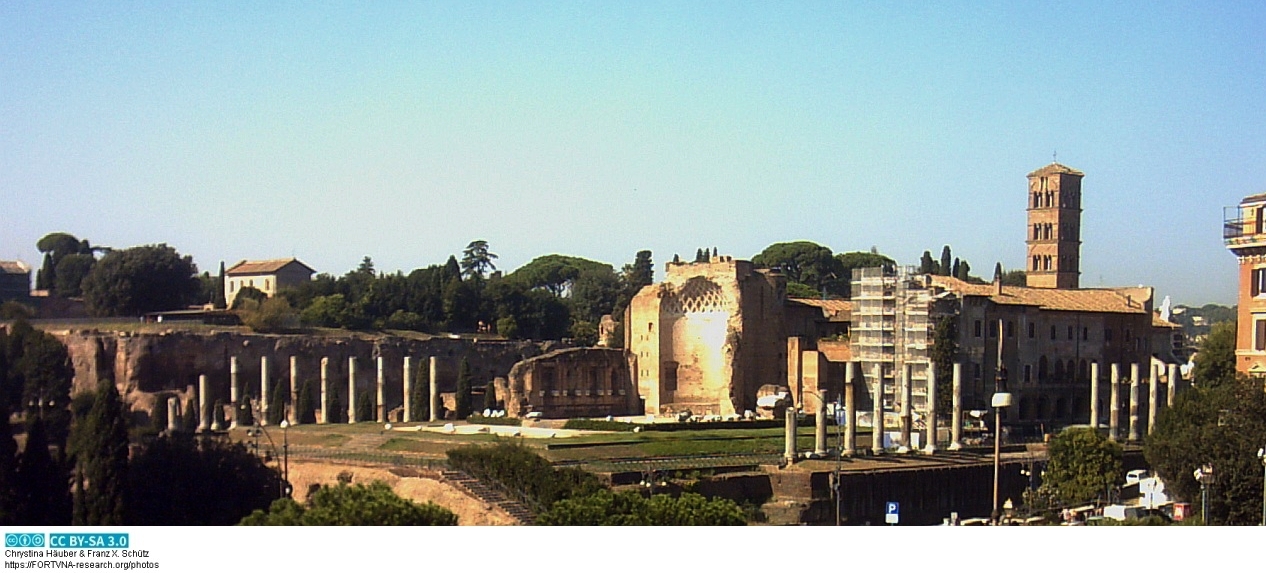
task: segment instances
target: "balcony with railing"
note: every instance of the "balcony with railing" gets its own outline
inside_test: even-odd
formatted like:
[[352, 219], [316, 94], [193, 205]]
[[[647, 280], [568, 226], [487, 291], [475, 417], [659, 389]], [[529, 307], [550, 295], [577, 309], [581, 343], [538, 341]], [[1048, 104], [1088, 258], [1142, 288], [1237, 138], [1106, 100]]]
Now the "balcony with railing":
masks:
[[1223, 236], [1226, 247], [1232, 250], [1257, 247], [1266, 247], [1266, 205], [1240, 205], [1240, 206], [1224, 208], [1224, 217]]

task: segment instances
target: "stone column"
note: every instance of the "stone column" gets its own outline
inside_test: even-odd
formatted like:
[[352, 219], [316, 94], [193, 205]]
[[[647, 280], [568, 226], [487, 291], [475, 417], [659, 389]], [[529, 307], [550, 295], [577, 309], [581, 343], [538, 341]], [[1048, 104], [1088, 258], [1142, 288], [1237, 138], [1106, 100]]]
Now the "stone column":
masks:
[[818, 457], [825, 457], [827, 454], [826, 438], [827, 434], [827, 411], [825, 397], [819, 396], [815, 422], [815, 442], [814, 455]]
[[290, 368], [289, 372], [290, 384], [290, 405], [287, 417], [290, 425], [297, 425], [300, 419], [300, 415], [297, 409], [300, 402], [299, 397], [300, 386], [298, 360], [297, 356], [292, 355], [290, 358]]
[[348, 356], [348, 379], [347, 414], [349, 425], [357, 422], [355, 403], [356, 405], [356, 358], [353, 356]]
[[319, 419], [319, 423], [324, 424], [330, 423], [331, 418], [330, 413], [329, 370], [329, 357], [322, 357], [320, 364], [320, 399], [321, 415]]
[[230, 394], [231, 412], [229, 429], [235, 429], [239, 424], [239, 414], [240, 410], [239, 397], [239, 377], [238, 358], [234, 356], [230, 358]]
[[1099, 426], [1099, 422], [1100, 414], [1098, 404], [1100, 367], [1099, 362], [1095, 361], [1090, 363], [1090, 426], [1097, 431]]
[[432, 356], [429, 359], [429, 391], [430, 410], [429, 417], [430, 421], [437, 421], [441, 402], [438, 386], [438, 357]]
[[901, 403], [899, 408], [900, 440], [898, 453], [908, 453], [910, 449], [911, 439], [912, 422], [910, 402], [912, 393], [911, 390], [911, 365], [903, 363], [901, 369], [900, 396]]
[[403, 407], [402, 422], [413, 422], [411, 413], [412, 403], [411, 392], [412, 394], [412, 357], [406, 355], [403, 359], [403, 373], [402, 371], [403, 381], [402, 387], [403, 393]]
[[197, 432], [205, 432], [209, 430], [211, 423], [211, 412], [212, 404], [209, 394], [209, 385], [207, 375], [203, 374], [199, 376], [198, 396], [199, 418], [199, 424], [197, 428]]
[[927, 436], [923, 451], [928, 454], [934, 454], [936, 451], [938, 418], [936, 410], [937, 388], [937, 381], [934, 366], [930, 361], [927, 365], [926, 417], [925, 421]]
[[1110, 365], [1110, 386], [1109, 439], [1115, 441], [1119, 440], [1120, 412], [1120, 399], [1119, 395], [1120, 377], [1120, 369], [1119, 364], [1114, 363]]
[[788, 464], [796, 462], [796, 411], [793, 399], [789, 400], [785, 410], [785, 434], [784, 439], [785, 443], [784, 458]]
[[1174, 407], [1175, 397], [1182, 382], [1179, 372], [1179, 366], [1176, 364], [1167, 364], [1167, 405], [1170, 409]]
[[952, 371], [952, 389], [951, 442], [949, 449], [955, 451], [962, 448], [961, 436], [962, 424], [962, 363], [954, 363]]
[[1140, 440], [1138, 428], [1139, 420], [1139, 380], [1140, 368], [1138, 362], [1131, 365], [1131, 373], [1129, 395], [1129, 422], [1127, 440], [1133, 442]]
[[269, 361], [268, 356], [261, 356], [260, 398], [260, 413], [261, 419], [257, 421], [261, 425], [268, 425], [270, 380]]
[[180, 414], [180, 402], [178, 398], [174, 397], [167, 397], [167, 428], [170, 434], [179, 430]]
[[883, 444], [884, 422], [883, 391], [883, 385], [881, 365], [875, 364], [872, 369], [873, 373], [874, 396], [872, 430], [872, 454], [877, 455], [883, 453], [884, 449]]
[[1152, 363], [1150, 369], [1149, 390], [1148, 417], [1147, 434], [1150, 435], [1155, 427], [1158, 414], [1159, 398], [1159, 376], [1160, 370], [1158, 364]]
[[387, 414], [385, 402], [385, 384], [384, 357], [378, 355], [377, 360], [377, 376], [376, 405], [377, 423], [382, 424], [386, 422]]
[[841, 445], [841, 454], [851, 456], [856, 453], [856, 416], [854, 383], [856, 363], [851, 361], [845, 364], [845, 378], [842, 390], [845, 414], [845, 423], [843, 441]]

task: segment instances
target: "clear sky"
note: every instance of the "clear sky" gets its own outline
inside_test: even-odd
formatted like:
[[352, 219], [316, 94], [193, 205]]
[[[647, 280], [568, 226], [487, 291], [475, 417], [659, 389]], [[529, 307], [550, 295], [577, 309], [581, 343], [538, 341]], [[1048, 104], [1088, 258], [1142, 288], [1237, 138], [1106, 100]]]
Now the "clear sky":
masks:
[[64, 231], [115, 248], [165, 241], [214, 274], [219, 262], [296, 256], [322, 272], [343, 275], [369, 254], [380, 271], [408, 270], [442, 262], [474, 239], [486, 239], [506, 271], [544, 254], [563, 253], [623, 265], [640, 249], [652, 249], [657, 270], [676, 252], [689, 259], [703, 245], [746, 259], [773, 242], [811, 239], [838, 252], [876, 248], [906, 265], [947, 243], [987, 279], [996, 261], [1020, 269], [1024, 261], [1026, 174], [1053, 160], [1084, 171], [1082, 286], [1152, 285], [1179, 304], [1234, 303], [1237, 264], [1221, 241], [1222, 207], [1266, 189], [1266, 2], [1056, 2], [1035, 2], [358, 2], [354, 3], [2, 2], [0, 13], [0, 258], [41, 262], [34, 243], [47, 232]]

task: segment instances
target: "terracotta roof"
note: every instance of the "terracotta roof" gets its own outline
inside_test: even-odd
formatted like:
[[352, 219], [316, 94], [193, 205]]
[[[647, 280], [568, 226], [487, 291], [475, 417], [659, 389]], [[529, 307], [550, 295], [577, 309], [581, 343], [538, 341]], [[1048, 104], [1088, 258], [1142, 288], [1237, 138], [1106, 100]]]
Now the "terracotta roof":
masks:
[[1266, 193], [1261, 193], [1259, 194], [1251, 195], [1244, 198], [1240, 203], [1240, 205], [1243, 205], [1251, 203], [1256, 203], [1266, 201]]
[[789, 301], [821, 308], [825, 311], [834, 312], [851, 312], [853, 309], [853, 304], [850, 300], [836, 299], [826, 299], [788, 298]]
[[791, 303], [814, 307], [821, 309], [823, 316], [829, 319], [841, 319], [846, 321], [851, 319], [851, 314], [853, 310], [853, 304], [850, 300], [834, 299], [827, 299], [789, 298], [786, 300]]
[[1057, 163], [1053, 163], [1027, 174], [1030, 177], [1055, 174], [1067, 174], [1084, 177], [1084, 173], [1064, 165]]
[[307, 265], [295, 258], [289, 258], [287, 259], [279, 259], [259, 261], [248, 261], [244, 260], [234, 265], [230, 268], [226, 270], [226, 275], [247, 275], [270, 274], [275, 273], [288, 265], [292, 263], [296, 263], [304, 268], [311, 273], [317, 272]]
[[27, 274], [30, 272], [30, 268], [26, 264], [19, 261], [0, 261], [0, 271], [10, 274]]
[[1176, 329], [1181, 328], [1181, 325], [1161, 319], [1158, 312], [1153, 312], [1152, 327]]
[[819, 340], [817, 344], [820, 352], [831, 362], [848, 362], [852, 360], [851, 345], [846, 341], [837, 341]]
[[1144, 313], [1146, 300], [1150, 295], [1150, 288], [1055, 289], [1003, 286], [1001, 295], [996, 294], [995, 284], [971, 284], [948, 276], [931, 276], [933, 284], [962, 295], [987, 297], [997, 305], [1011, 305], [1035, 306], [1044, 310], [1119, 313]]

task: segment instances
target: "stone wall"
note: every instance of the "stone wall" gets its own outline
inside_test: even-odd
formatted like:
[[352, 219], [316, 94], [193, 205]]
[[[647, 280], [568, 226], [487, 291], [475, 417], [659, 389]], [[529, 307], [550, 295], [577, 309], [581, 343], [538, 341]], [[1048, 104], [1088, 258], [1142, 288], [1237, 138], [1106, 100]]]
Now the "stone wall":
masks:
[[668, 263], [665, 282], [645, 287], [632, 299], [626, 317], [625, 343], [630, 352], [632, 377], [644, 402], [645, 413], [661, 415], [687, 411], [697, 414], [733, 415], [755, 407], [756, 389], [765, 384], [781, 384], [786, 378], [784, 319], [785, 283], [781, 275], [753, 268], [752, 263], [721, 255], [703, 263]]
[[504, 401], [508, 416], [521, 417], [532, 411], [539, 411], [547, 418], [596, 417], [638, 414], [640, 405], [636, 391], [629, 377], [628, 365], [622, 350], [601, 348], [573, 348], [553, 351], [520, 362], [511, 369]]
[[438, 357], [440, 392], [455, 392], [458, 365], [463, 357], [468, 358], [477, 387], [488, 383], [498, 376], [506, 376], [515, 363], [558, 347], [554, 342], [480, 340], [439, 337], [423, 340], [384, 336], [323, 336], [247, 334], [231, 332], [194, 333], [174, 330], [151, 334], [73, 330], [49, 332], [67, 345], [75, 371], [72, 394], [94, 389], [101, 380], [112, 379], [137, 410], [153, 401], [148, 398], [157, 392], [175, 392], [182, 402], [195, 396], [199, 375], [207, 375], [213, 400], [229, 402], [230, 357], [239, 359], [239, 381], [246, 395], [260, 396], [261, 357], [269, 357], [269, 383], [289, 389], [291, 357], [295, 356], [300, 380], [319, 384], [321, 358], [328, 357], [333, 385], [346, 392], [349, 358], [356, 358], [356, 387], [359, 392], [377, 393], [377, 358], [382, 356], [386, 404], [389, 410], [403, 403], [403, 357], [413, 357], [413, 374], [425, 380], [428, 357]]

